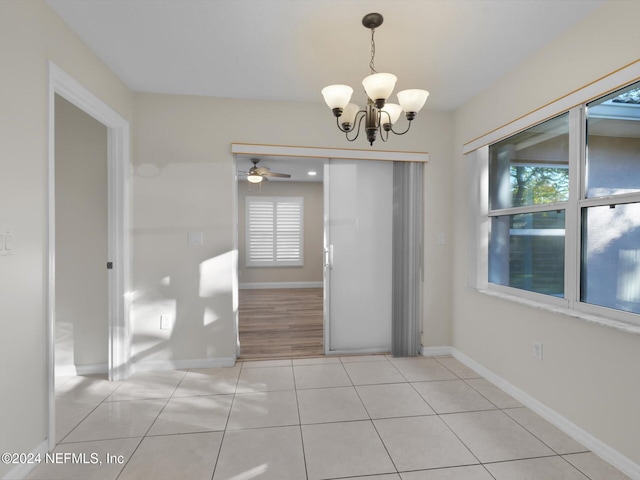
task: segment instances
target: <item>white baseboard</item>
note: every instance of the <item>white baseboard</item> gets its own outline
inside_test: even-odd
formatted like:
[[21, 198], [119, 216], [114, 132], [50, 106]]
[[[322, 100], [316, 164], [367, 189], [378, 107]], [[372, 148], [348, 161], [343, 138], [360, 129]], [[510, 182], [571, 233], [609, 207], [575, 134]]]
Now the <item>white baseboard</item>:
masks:
[[152, 371], [179, 370], [184, 369], [214, 368], [225, 367], [231, 367], [235, 365], [236, 357], [221, 357], [219, 358], [187, 359], [181, 360], [153, 360], [141, 361], [134, 364], [131, 372]]
[[420, 346], [420, 355], [425, 356], [439, 356], [452, 355], [453, 348], [449, 346], [428, 347]]
[[[23, 463], [21, 464], [16, 464], [14, 468], [7, 472], [2, 478], [2, 480], [21, 480], [27, 477], [32, 470], [39, 464], [37, 463]], [[30, 453], [35, 457], [39, 455], [43, 460], [48, 451], [48, 441], [46, 440], [33, 449]]]
[[317, 282], [263, 282], [241, 283], [239, 285], [239, 289], [277, 289], [300, 288], [323, 288], [323, 281]]
[[108, 374], [108, 367], [106, 363], [104, 364], [92, 364], [70, 365], [60, 365], [55, 367], [55, 376], [77, 376], [103, 374]]
[[568, 419], [525, 392], [510, 383], [464, 354], [451, 347], [441, 347], [449, 348], [452, 356], [499, 388], [507, 393], [552, 424], [572, 438], [586, 447], [591, 451], [633, 479], [640, 480], [640, 466], [616, 450], [595, 437]]

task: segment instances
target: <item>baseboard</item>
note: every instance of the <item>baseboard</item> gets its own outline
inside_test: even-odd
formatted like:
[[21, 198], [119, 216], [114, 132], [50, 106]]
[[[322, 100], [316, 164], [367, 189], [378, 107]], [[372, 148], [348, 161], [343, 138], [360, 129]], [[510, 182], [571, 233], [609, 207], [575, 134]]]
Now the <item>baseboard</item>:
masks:
[[323, 282], [322, 281], [318, 282], [261, 282], [239, 283], [239, 289], [277, 289], [300, 288], [323, 288]]
[[565, 417], [550, 408], [527, 393], [518, 388], [469, 357], [449, 346], [452, 356], [502, 390], [545, 419], [572, 438], [586, 447], [591, 451], [633, 479], [640, 480], [640, 466], [616, 450], [595, 437]]
[[[1, 478], [3, 480], [21, 480], [27, 477], [28, 474], [39, 464], [34, 462], [35, 463], [25, 463], [17, 464]], [[48, 441], [45, 440], [29, 453], [35, 458], [39, 455], [44, 460], [44, 458], [48, 452]]]
[[151, 371], [180, 370], [187, 369], [231, 367], [235, 365], [236, 357], [220, 357], [218, 358], [188, 359], [180, 360], [150, 360], [137, 362], [132, 367], [132, 372]]
[[76, 376], [104, 374], [108, 374], [108, 367], [106, 363], [104, 364], [89, 364], [73, 365], [55, 366], [55, 376]]
[[452, 355], [453, 348], [449, 346], [428, 347], [420, 346], [420, 355], [425, 356], [439, 356]]

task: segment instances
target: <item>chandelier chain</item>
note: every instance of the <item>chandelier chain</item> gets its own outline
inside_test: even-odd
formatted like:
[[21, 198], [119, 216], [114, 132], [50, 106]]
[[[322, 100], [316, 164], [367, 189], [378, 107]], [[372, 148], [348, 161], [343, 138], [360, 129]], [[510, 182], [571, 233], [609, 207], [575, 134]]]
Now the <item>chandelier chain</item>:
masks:
[[375, 40], [374, 38], [375, 28], [371, 28], [371, 56], [370, 65], [369, 63], [371, 74], [378, 73], [376, 69], [375, 68], [374, 62], [375, 58]]

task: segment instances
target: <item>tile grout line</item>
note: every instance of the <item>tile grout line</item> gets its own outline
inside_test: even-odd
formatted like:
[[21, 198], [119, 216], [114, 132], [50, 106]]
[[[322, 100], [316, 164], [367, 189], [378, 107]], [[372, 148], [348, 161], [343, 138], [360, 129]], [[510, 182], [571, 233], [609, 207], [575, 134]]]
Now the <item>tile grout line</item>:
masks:
[[227, 415], [224, 428], [222, 432], [222, 436], [214, 464], [214, 467], [211, 476], [211, 480], [213, 480], [215, 476], [223, 446], [224, 440], [226, 436], [227, 429], [231, 413], [236, 396], [240, 378], [244, 366], [241, 366], [238, 372], [233, 393], [233, 396]]
[[305, 472], [305, 476], [306, 480], [310, 479], [309, 478], [306, 453], [305, 449], [304, 440], [302, 420], [300, 410], [297, 384], [296, 379], [294, 366], [293, 361], [291, 366], [294, 386], [294, 390], [296, 399], [296, 404], [298, 416], [299, 428], [302, 452], [302, 457], [304, 465]]

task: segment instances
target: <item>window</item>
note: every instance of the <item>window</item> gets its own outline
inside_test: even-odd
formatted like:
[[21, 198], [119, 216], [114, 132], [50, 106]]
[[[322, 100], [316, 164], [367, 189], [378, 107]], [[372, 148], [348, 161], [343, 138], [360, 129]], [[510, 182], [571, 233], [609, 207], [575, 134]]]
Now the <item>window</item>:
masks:
[[489, 205], [490, 210], [489, 281], [496, 284], [559, 297], [564, 297], [565, 213], [569, 192], [569, 114], [564, 114], [497, 143], [489, 147]]
[[247, 196], [246, 201], [246, 266], [303, 266], [303, 219], [304, 199], [300, 197], [255, 197]]
[[582, 232], [580, 302], [636, 313], [640, 313], [640, 84], [635, 84], [586, 105], [586, 159], [585, 192], [580, 202]]
[[486, 276], [489, 288], [523, 297], [640, 325], [640, 280], [640, 82], [568, 111], [488, 146], [482, 156], [486, 166], [485, 215], [489, 241], [486, 253]]

